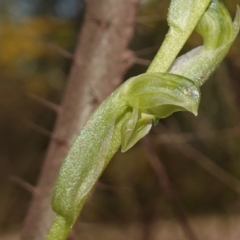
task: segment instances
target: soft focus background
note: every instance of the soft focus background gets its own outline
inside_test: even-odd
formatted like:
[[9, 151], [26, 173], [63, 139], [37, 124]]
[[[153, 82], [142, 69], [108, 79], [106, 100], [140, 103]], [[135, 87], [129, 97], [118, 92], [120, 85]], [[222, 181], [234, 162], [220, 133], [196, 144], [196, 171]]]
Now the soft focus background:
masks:
[[[53, 127], [56, 115], [53, 111], [45, 107], [36, 100], [37, 96], [59, 105], [63, 93], [78, 33], [81, 27], [84, 5], [81, 0], [0, 0], [0, 170], [0, 239], [16, 237], [26, 213], [32, 194], [22, 186], [28, 183], [34, 186], [37, 181], [43, 158], [47, 148], [49, 139], [42, 128], [50, 132]], [[151, 132], [151, 140], [160, 160], [164, 163], [175, 190], [197, 235], [202, 239], [222, 239], [235, 240], [240, 239], [240, 128], [240, 34], [224, 62], [202, 89], [202, 99], [198, 117], [185, 113], [178, 113], [160, 122]], [[83, 239], [151, 239], [176, 240], [185, 239], [172, 211], [171, 207], [158, 183], [157, 178], [148, 161], [148, 158], [140, 143], [126, 153], [116, 155], [105, 172], [83, 211], [78, 229]], [[136, 21], [135, 34], [130, 47], [139, 57], [138, 64], [131, 68], [126, 78], [146, 71], [148, 60], [152, 59], [167, 31], [166, 16], [169, 0], [143, 0]], [[184, 48], [183, 53], [202, 43], [198, 35], [193, 34]], [[240, 0], [232, 0], [225, 2], [234, 17], [236, 4], [240, 4]]]

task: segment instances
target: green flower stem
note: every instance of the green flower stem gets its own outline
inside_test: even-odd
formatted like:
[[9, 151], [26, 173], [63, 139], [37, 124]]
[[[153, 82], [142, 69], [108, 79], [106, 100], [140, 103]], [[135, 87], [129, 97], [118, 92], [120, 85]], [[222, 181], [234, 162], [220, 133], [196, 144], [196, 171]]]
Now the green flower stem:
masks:
[[129, 109], [118, 97], [121, 88], [119, 88], [104, 101], [91, 117], [70, 149], [69, 153], [62, 166], [60, 171], [54, 192], [52, 202], [53, 210], [58, 214], [51, 228], [47, 237], [47, 240], [61, 240], [66, 238], [74, 223], [91, 190], [115, 152], [119, 149], [121, 142], [121, 127], [123, 122], [129, 115]]
[[47, 240], [66, 240], [68, 236], [71, 229], [71, 224], [70, 226], [62, 216], [58, 215], [54, 220], [54, 221], [46, 239]]
[[203, 14], [209, 5], [212, 0], [172, 0], [170, 6], [168, 16], [168, 24], [170, 28], [168, 32], [160, 49], [154, 58], [147, 71], [148, 72], [167, 72], [175, 59], [179, 53], [185, 43], [195, 28], [197, 24], [201, 18]]

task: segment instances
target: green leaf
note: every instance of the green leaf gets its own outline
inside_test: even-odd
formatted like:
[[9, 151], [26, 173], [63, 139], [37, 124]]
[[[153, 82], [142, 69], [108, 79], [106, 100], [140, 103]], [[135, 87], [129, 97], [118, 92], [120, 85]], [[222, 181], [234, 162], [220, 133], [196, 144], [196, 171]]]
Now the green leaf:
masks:
[[116, 90], [94, 113], [79, 134], [72, 146], [61, 168], [54, 191], [52, 203], [53, 209], [58, 215], [63, 217], [69, 226], [72, 226], [78, 215], [90, 191], [105, 168], [111, 158], [120, 146], [121, 140], [121, 127], [123, 122], [129, 115], [127, 108], [124, 103], [119, 100], [118, 95], [119, 90]]

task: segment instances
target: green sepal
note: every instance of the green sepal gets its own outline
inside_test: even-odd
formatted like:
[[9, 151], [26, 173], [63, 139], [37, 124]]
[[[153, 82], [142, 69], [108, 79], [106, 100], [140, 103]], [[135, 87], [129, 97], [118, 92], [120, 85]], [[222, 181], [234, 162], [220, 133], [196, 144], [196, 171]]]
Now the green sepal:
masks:
[[[133, 109], [132, 116], [123, 123], [122, 130], [122, 131], [121, 151], [124, 152], [128, 150], [133, 146], [142, 138], [148, 134], [152, 126], [153, 121], [155, 117], [156, 116], [142, 113], [139, 117], [138, 111], [137, 109]], [[136, 118], [137, 116], [137, 121], [133, 121], [133, 119], [135, 120]]]
[[143, 113], [153, 115], [159, 118], [164, 118], [170, 115], [175, 112], [180, 111], [189, 111], [196, 115], [197, 115], [198, 106], [200, 101], [200, 91], [198, 87], [190, 80], [184, 77], [178, 75], [167, 73], [145, 73], [133, 78], [130, 78], [125, 84], [120, 96], [126, 103], [129, 107], [137, 108]]
[[133, 108], [132, 111], [132, 112], [128, 119], [126, 119], [122, 126], [121, 131], [121, 151], [123, 152], [129, 149], [129, 143], [130, 139], [133, 134], [135, 130], [136, 125], [139, 117], [139, 110], [137, 108]]
[[177, 75], [166, 73], [146, 73], [135, 77], [134, 77], [125, 82], [120, 94], [120, 98], [125, 101], [126, 105], [132, 108], [132, 112], [128, 119], [126, 119], [122, 126], [121, 137], [121, 151], [125, 152], [148, 133], [152, 127], [152, 123], [157, 124], [160, 118], [164, 118], [175, 112], [187, 110], [197, 115], [197, 111], [200, 99], [200, 92], [198, 87], [196, 87], [192, 81], [183, 77]]
[[160, 119], [159, 117], [155, 116], [154, 115], [153, 122], [154, 126], [155, 126], [159, 123]]
[[222, 45], [227, 43], [232, 40], [233, 35], [233, 31], [234, 31], [231, 17], [229, 12], [223, 3], [222, 3], [218, 0], [213, 0], [201, 19], [198, 24], [195, 30], [201, 35], [204, 41], [204, 49], [207, 50], [213, 50], [221, 46]]

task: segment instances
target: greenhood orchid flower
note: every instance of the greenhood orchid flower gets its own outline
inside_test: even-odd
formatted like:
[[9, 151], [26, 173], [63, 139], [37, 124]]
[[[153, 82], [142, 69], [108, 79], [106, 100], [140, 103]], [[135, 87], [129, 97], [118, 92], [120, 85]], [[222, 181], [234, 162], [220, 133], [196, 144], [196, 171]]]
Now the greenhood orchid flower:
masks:
[[[146, 73], [130, 78], [107, 98], [92, 115], [73, 144], [61, 168], [56, 184], [53, 196], [52, 205], [53, 209], [57, 215], [48, 235], [47, 240], [65, 240], [78, 216], [91, 190], [112, 157], [119, 148], [124, 152], [128, 150], [149, 132], [152, 126], [158, 123], [159, 119], [167, 117], [176, 111], [189, 111], [196, 115], [200, 100], [200, 87], [218, 66], [228, 52], [239, 31], [240, 21], [240, 13], [238, 9], [233, 23], [225, 6], [218, 0], [204, 0], [172, 0], [168, 17], [170, 29], [162, 46]], [[204, 45], [197, 48], [174, 60], [194, 28], [203, 37]], [[174, 45], [173, 49], [169, 48]]]
[[189, 111], [197, 115], [197, 111], [200, 100], [200, 89], [190, 80], [178, 75], [166, 73], [146, 73], [129, 79], [123, 86], [122, 95], [121, 93], [120, 99], [124, 101], [132, 110], [131, 116], [123, 123], [121, 137], [121, 148], [122, 152], [126, 151], [149, 132], [153, 121], [156, 125], [156, 120], [166, 117], [177, 111]]
[[237, 11], [234, 21], [232, 22], [230, 15], [228, 11], [221, 1], [217, 0], [213, 0], [208, 9], [204, 14], [197, 26], [196, 31], [203, 37], [204, 45], [196, 48], [182, 56], [176, 59], [169, 71], [169, 72], [181, 75], [193, 80], [200, 87], [211, 75], [214, 71], [219, 65], [223, 59], [227, 54], [237, 35], [239, 31], [240, 19], [240, 11], [238, 6]]

